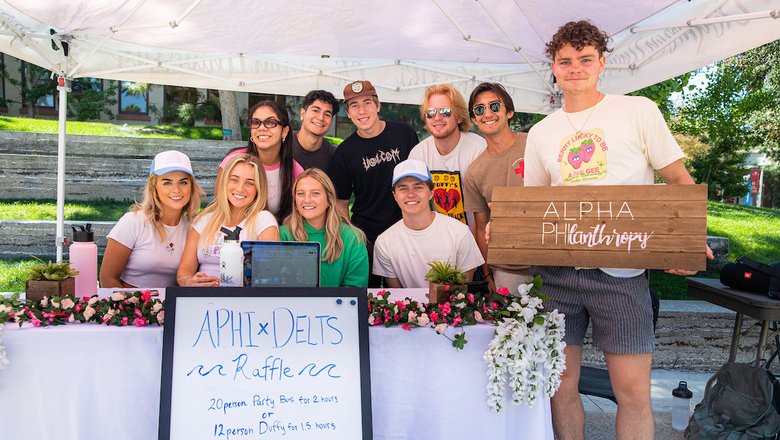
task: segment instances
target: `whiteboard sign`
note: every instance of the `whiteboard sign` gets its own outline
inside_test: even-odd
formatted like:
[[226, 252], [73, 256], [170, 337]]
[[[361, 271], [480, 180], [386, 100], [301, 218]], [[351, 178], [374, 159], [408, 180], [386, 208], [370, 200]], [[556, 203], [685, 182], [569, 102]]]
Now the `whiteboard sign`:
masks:
[[166, 298], [159, 439], [372, 439], [366, 290], [354, 288], [168, 288]]

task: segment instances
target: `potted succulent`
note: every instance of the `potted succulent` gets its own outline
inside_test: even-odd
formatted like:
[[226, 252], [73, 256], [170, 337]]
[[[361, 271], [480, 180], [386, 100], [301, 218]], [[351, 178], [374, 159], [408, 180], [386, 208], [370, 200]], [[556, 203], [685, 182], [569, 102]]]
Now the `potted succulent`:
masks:
[[72, 269], [68, 261], [64, 260], [56, 263], [39, 261], [39, 263], [33, 266], [30, 271], [30, 275], [26, 282], [26, 298], [29, 300], [41, 300], [44, 296], [48, 297], [55, 296], [64, 296], [66, 295], [75, 296], [75, 280], [74, 276], [79, 272]]
[[442, 303], [448, 301], [450, 294], [447, 290], [448, 285], [450, 291], [459, 290], [466, 291], [468, 281], [464, 274], [453, 264], [448, 262], [434, 261], [427, 264], [431, 267], [425, 278], [429, 283], [429, 303]]

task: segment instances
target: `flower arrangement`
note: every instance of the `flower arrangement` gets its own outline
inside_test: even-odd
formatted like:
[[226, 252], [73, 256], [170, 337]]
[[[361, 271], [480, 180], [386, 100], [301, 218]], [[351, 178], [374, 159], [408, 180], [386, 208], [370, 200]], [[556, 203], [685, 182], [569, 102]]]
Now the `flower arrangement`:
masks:
[[143, 326], [151, 324], [164, 324], [164, 301], [152, 298], [150, 292], [146, 290], [126, 293], [116, 292], [109, 298], [100, 299], [96, 296], [86, 297], [79, 299], [68, 296], [62, 297], [54, 296], [32, 301], [20, 301], [18, 293], [8, 298], [0, 299], [0, 324], [7, 322], [17, 322], [20, 326], [25, 322], [29, 322], [33, 325], [39, 327], [77, 322], [88, 323], [86, 322], [120, 326], [129, 325]]
[[[532, 282], [518, 286], [517, 294], [513, 294], [504, 286], [495, 293], [483, 295], [465, 292], [447, 285], [448, 301], [440, 303], [421, 303], [407, 298], [402, 301], [388, 301], [389, 292], [382, 291], [375, 296], [369, 294], [369, 325], [401, 326], [408, 331], [413, 327], [430, 327], [442, 335], [449, 326], [460, 327], [486, 321], [497, 325], [496, 335], [483, 356], [488, 365], [488, 403], [495, 412], [500, 412], [504, 398], [504, 389], [509, 386], [513, 394], [513, 403], [534, 406], [539, 389], [543, 389], [550, 398], [560, 385], [560, 376], [565, 366], [563, 316], [556, 311], [542, 312], [542, 301], [548, 298], [538, 292], [542, 282], [538, 276]], [[458, 331], [450, 341], [455, 349], [462, 349], [467, 342], [465, 331]]]
[[507, 386], [512, 390], [512, 402], [519, 405], [525, 403], [530, 407], [534, 406], [540, 389], [544, 389], [545, 395], [551, 398], [560, 385], [560, 377], [565, 367], [564, 342], [564, 316], [556, 311], [543, 312], [542, 301], [549, 298], [537, 292], [541, 285], [541, 280], [538, 276], [532, 283], [519, 285], [517, 296], [512, 296], [509, 305], [496, 316], [497, 326], [496, 335], [483, 356], [488, 366], [488, 404], [494, 412], [500, 412], [504, 399], [504, 391]]

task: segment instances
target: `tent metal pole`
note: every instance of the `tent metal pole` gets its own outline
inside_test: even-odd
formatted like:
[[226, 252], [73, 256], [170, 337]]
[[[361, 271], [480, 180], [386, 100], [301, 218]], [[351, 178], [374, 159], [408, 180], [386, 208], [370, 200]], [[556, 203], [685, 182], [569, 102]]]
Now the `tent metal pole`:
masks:
[[58, 79], [59, 103], [58, 120], [59, 118], [58, 137], [58, 153], [57, 184], [56, 233], [55, 237], [56, 245], [56, 258], [58, 262], [63, 260], [63, 247], [65, 239], [64, 232], [64, 187], [65, 165], [66, 137], [67, 92], [70, 91], [65, 77], [60, 76]]

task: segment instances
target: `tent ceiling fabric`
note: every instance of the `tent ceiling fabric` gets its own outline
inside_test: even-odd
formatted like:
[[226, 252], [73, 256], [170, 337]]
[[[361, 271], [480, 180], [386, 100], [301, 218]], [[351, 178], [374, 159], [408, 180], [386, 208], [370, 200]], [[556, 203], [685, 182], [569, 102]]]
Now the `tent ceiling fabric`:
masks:
[[[543, 47], [560, 25], [572, 20], [588, 19], [609, 33], [613, 38], [600, 90], [611, 93], [627, 93], [780, 38], [780, 0], [606, 0], [585, 2], [568, 0], [408, 0], [380, 1], [330, 0], [293, 0], [281, 2], [262, 2], [255, 0], [76, 0], [56, 3], [49, 0], [0, 0], [0, 51], [52, 70], [66, 77], [90, 77], [229, 90], [301, 95], [314, 88], [328, 89], [341, 99], [344, 84], [357, 79], [369, 79], [377, 88], [381, 101], [419, 103], [427, 85], [446, 82], [456, 85], [466, 96], [481, 81], [499, 81], [507, 87], [519, 111], [550, 113], [552, 94], [556, 91]], [[68, 57], [52, 49], [50, 31], [54, 30], [56, 41], [68, 42]]]

